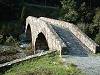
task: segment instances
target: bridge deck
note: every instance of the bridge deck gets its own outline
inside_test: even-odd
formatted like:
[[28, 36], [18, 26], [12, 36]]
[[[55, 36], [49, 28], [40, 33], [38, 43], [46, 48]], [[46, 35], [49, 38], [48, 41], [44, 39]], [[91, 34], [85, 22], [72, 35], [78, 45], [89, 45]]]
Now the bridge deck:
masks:
[[100, 60], [100, 56], [97, 56], [95, 55], [91, 52], [90, 51], [87, 47], [78, 40], [71, 32], [67, 29], [52, 25], [57, 34], [59, 35], [68, 47], [68, 51], [69, 51], [67, 55], [62, 55], [62, 58], [65, 63], [64, 65], [66, 66], [68, 63], [72, 63], [76, 65], [77, 65], [77, 67], [81, 69], [86, 75], [100, 75], [100, 71], [99, 66], [100, 68], [100, 62], [99, 64]]
[[88, 48], [79, 41], [68, 29], [63, 28], [55, 26], [53, 26], [53, 27], [56, 32], [62, 39], [68, 47], [68, 55], [77, 56], [85, 57], [88, 56], [89, 52], [90, 53]]

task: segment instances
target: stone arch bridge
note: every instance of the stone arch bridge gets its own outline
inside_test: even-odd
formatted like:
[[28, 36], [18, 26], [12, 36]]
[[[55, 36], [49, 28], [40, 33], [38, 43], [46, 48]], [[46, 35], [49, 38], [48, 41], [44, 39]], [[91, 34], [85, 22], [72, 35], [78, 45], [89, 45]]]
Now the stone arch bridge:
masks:
[[60, 53], [60, 55], [66, 54], [80, 56], [86, 56], [91, 52], [95, 53], [99, 51], [100, 50], [100, 46], [97, 44], [92, 40], [77, 27], [74, 25], [70, 23], [58, 20], [42, 17], [38, 18], [30, 16], [28, 18], [27, 16], [26, 23], [26, 27], [25, 32], [27, 36], [28, 40], [30, 40], [32, 43], [32, 47], [35, 54], [37, 51], [38, 50], [58, 50]]

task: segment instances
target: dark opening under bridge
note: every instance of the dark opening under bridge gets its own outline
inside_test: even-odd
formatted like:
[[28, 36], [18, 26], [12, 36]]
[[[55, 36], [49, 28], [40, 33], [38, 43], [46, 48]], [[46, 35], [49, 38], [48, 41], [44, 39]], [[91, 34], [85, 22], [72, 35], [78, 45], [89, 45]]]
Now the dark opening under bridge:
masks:
[[30, 39], [32, 43], [32, 47], [35, 54], [37, 51], [38, 50], [58, 50], [60, 53], [60, 55], [66, 54], [76, 56], [88, 56], [88, 53], [91, 52], [95, 53], [99, 51], [100, 50], [100, 46], [97, 44], [92, 40], [77, 27], [74, 25], [70, 23], [58, 20], [42, 17], [38, 18], [30, 16], [26, 19], [26, 31], [25, 29], [26, 34], [28, 39], [29, 37], [29, 41]]

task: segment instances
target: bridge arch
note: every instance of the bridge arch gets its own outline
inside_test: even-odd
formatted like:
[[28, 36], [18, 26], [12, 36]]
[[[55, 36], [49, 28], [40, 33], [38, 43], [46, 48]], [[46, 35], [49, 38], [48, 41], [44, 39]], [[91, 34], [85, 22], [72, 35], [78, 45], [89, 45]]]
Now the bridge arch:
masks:
[[35, 52], [38, 52], [38, 50], [42, 50], [46, 51], [49, 50], [48, 42], [47, 41], [45, 35], [41, 32], [40, 32], [37, 37], [35, 43]]
[[[30, 19], [27, 18], [26, 21], [26, 25], [25, 30], [26, 36], [31, 43], [32, 43], [32, 51], [35, 53], [37, 53], [37, 50], [42, 50], [46, 51], [50, 49], [51, 47], [50, 48], [48, 41], [49, 43], [48, 36], [49, 38], [47, 31], [48, 30], [44, 27], [43, 27], [45, 24], [44, 25], [41, 23], [36, 23], [35, 22], [36, 18], [34, 19], [35, 18], [31, 18], [35, 20], [33, 21]], [[38, 27], [37, 29], [37, 26], [41, 26], [42, 27]], [[40, 25], [41, 24], [42, 24], [42, 26]], [[38, 22], [37, 20], [36, 22]], [[32, 21], [32, 24], [31, 22]], [[32, 41], [30, 41], [30, 40], [31, 40]]]
[[28, 26], [29, 24], [31, 31], [32, 45], [32, 50], [35, 54], [37, 50], [40, 49], [54, 51], [56, 50], [60, 52], [61, 55], [61, 50], [67, 46], [65, 44], [62, 40], [54, 30], [50, 24], [45, 22], [46, 21], [43, 21], [37, 18], [30, 16], [26, 18], [26, 28], [25, 32], [27, 32]]

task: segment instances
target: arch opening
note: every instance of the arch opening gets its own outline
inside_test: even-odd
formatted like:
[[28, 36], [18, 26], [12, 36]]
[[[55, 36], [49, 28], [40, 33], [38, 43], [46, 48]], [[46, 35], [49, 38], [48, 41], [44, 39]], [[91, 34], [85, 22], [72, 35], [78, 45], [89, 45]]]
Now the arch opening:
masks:
[[42, 51], [46, 51], [49, 50], [48, 44], [46, 39], [43, 33], [41, 33], [43, 32], [39, 33], [37, 39], [36, 37], [35, 47], [35, 51], [36, 49], [35, 53], [38, 53]]

